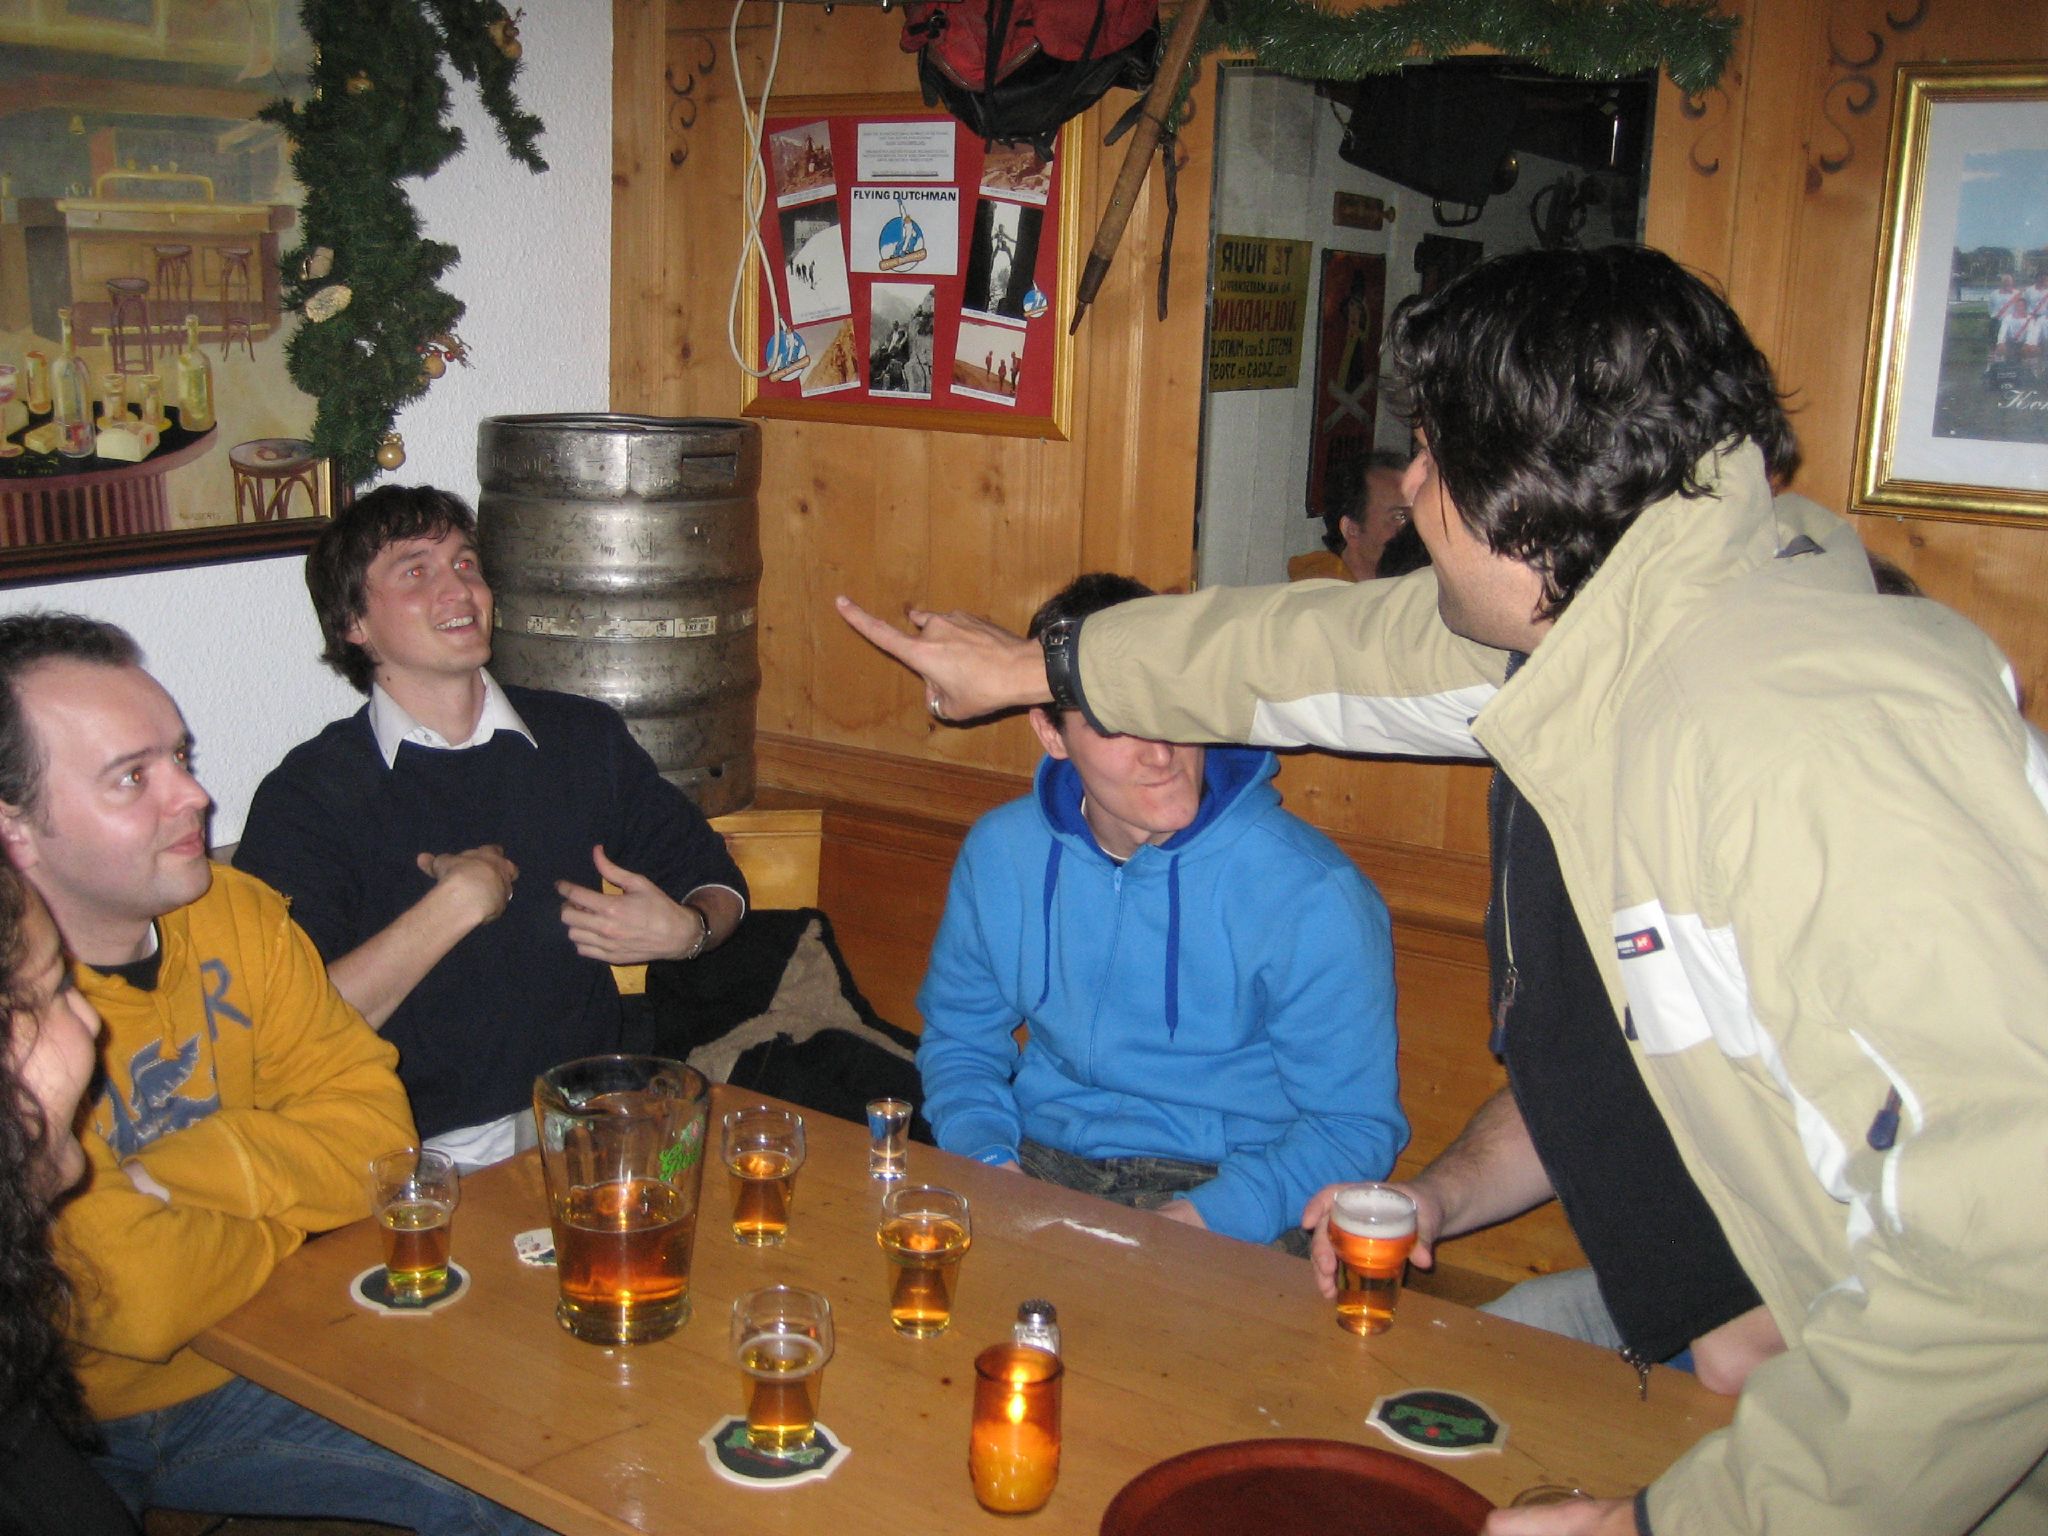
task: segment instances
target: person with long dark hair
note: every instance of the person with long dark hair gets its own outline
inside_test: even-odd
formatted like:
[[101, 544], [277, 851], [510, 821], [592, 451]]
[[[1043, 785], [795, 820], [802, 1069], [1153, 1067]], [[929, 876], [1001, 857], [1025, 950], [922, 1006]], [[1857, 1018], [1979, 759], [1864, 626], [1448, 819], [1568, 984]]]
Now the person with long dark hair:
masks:
[[78, 1186], [86, 1166], [75, 1128], [79, 1103], [92, 1078], [100, 1020], [90, 1004], [72, 985], [56, 928], [41, 900], [11, 869], [0, 863], [0, 1536], [133, 1536], [136, 1528], [122, 1504], [96, 1475], [82, 1453], [97, 1440], [71, 1365], [63, 1327], [71, 1297], [69, 1281], [53, 1257], [50, 1238], [51, 1208]]

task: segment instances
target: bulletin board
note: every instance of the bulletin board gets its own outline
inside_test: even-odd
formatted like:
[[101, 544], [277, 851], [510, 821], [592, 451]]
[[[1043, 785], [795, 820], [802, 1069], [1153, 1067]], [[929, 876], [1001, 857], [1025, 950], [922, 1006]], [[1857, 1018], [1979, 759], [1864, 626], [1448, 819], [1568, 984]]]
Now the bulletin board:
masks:
[[1050, 163], [1028, 145], [985, 145], [969, 128], [914, 95], [787, 98], [773, 102], [761, 145], [769, 183], [760, 234], [784, 323], [779, 329], [759, 263], [749, 263], [743, 303], [746, 353], [771, 376], [747, 379], [743, 415], [1066, 440], [1072, 397], [1071, 317], [1080, 262], [1075, 121], [1061, 128]]

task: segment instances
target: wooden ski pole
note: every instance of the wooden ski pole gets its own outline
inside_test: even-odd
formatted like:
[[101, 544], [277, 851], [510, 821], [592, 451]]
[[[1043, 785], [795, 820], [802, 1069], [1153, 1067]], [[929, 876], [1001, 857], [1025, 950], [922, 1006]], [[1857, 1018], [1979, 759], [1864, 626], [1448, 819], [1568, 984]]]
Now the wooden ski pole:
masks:
[[1174, 23], [1155, 77], [1144, 100], [1140, 118], [1133, 128], [1122, 167], [1114, 185], [1077, 288], [1077, 304], [1068, 332], [1074, 334], [1099, 290], [1117, 250], [1165, 126], [1165, 118], [1192, 53], [1209, 0], [1185, 0]]

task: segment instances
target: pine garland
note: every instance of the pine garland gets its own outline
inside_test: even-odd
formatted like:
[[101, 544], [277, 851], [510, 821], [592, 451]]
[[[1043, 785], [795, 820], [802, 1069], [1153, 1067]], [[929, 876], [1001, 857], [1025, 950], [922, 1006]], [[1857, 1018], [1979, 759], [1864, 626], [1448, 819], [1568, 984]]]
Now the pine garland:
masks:
[[1696, 95], [1716, 84], [1731, 54], [1739, 21], [1718, 13], [1711, 0], [1486, 0], [1402, 0], [1337, 15], [1299, 0], [1214, 0], [1198, 36], [1197, 59], [1220, 49], [1254, 55], [1259, 66], [1306, 79], [1351, 80], [1392, 71], [1405, 64], [1435, 61], [1477, 43], [1537, 64], [1555, 73], [1579, 78], [1614, 79], [1662, 66], [1680, 89]]
[[425, 239], [401, 180], [431, 174], [464, 148], [464, 134], [449, 121], [451, 97], [442, 69], [444, 59], [478, 88], [510, 155], [536, 172], [547, 167], [534, 145], [542, 122], [519, 108], [512, 87], [519, 69], [516, 21], [497, 0], [303, 0], [301, 18], [317, 51], [309, 100], [272, 102], [259, 115], [283, 128], [293, 141], [292, 168], [305, 193], [298, 228], [300, 243], [281, 257], [284, 302], [305, 317], [286, 347], [287, 368], [295, 384], [318, 403], [312, 446], [347, 484], [360, 484], [378, 473], [377, 450], [402, 406], [421, 396], [429, 386], [426, 358], [463, 360], [454, 332], [465, 306], [438, 283], [460, 255], [452, 245]]

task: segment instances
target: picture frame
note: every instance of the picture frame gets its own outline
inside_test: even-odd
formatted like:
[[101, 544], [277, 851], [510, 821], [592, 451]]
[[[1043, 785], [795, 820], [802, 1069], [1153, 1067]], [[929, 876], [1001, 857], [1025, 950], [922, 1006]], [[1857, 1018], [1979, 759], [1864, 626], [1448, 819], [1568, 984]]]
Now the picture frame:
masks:
[[[313, 45], [289, 0], [248, 0], [227, 13], [200, 0], [160, 0], [158, 5], [47, 5], [10, 24], [10, 42], [28, 45], [17, 84], [29, 104], [0, 124], [0, 361], [15, 369], [16, 397], [0, 418], [0, 586], [273, 556], [307, 548], [347, 491], [305, 447], [317, 405], [290, 384], [284, 351], [296, 319], [283, 304], [278, 253], [290, 243], [302, 193], [290, 174], [288, 140], [256, 115], [269, 100], [306, 91]], [[52, 421], [52, 403], [31, 388], [39, 366], [54, 372], [64, 314], [69, 313], [95, 412], [104, 412], [108, 378], [121, 376], [132, 416], [153, 387], [160, 431], [135, 463], [123, 455], [74, 459], [25, 447], [29, 432]], [[182, 356], [191, 320], [205, 365], [206, 424], [188, 429]]]
[[2048, 66], [1967, 64], [1901, 66], [1895, 94], [1877, 273], [1855, 454], [1851, 509], [1858, 512], [1985, 523], [2035, 524], [2048, 515]]
[[1061, 126], [1049, 164], [1025, 146], [993, 146], [915, 93], [777, 98], [765, 123], [762, 148], [768, 185], [759, 232], [763, 259], [746, 262], [741, 298], [741, 348], [757, 368], [775, 364], [777, 378], [743, 377], [742, 416], [1066, 440], [1071, 428], [1074, 352], [1066, 324], [1075, 307], [1083, 239], [1078, 118]]

